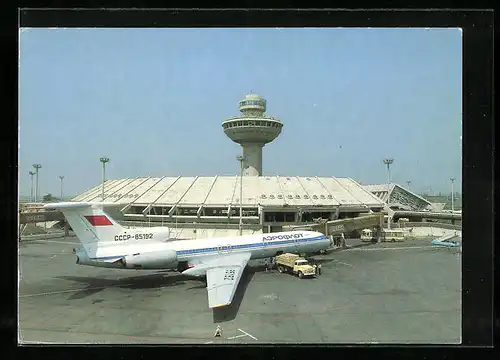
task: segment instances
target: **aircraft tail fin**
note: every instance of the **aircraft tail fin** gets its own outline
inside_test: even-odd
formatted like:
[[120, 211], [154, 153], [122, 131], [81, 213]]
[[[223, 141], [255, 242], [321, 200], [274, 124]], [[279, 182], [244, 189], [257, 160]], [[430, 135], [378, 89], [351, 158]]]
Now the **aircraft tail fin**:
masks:
[[60, 210], [63, 214], [77, 237], [88, 252], [90, 246], [95, 249], [100, 243], [109, 242], [114, 242], [114, 236], [126, 230], [107, 214], [103, 209], [104, 203], [74, 202], [63, 202], [47, 204], [43, 208], [50, 209]]

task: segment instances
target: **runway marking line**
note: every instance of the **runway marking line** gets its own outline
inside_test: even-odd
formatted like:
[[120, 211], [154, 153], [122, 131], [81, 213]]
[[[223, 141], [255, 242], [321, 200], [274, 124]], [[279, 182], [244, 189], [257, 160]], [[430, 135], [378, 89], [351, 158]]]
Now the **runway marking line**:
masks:
[[[123, 334], [97, 334], [79, 331], [77, 332], [82, 333], [93, 335], [109, 335], [125, 337], [133, 339], [141, 340], [146, 341], [158, 341], [168, 343], [177, 343], [182, 341], [185, 339], [171, 340], [167, 340], [162, 338], [146, 337], [141, 337]], [[52, 329], [47, 327], [43, 324], [28, 322], [30, 323], [22, 323], [27, 327], [32, 327], [49, 331], [60, 331], [62, 330]], [[28, 342], [37, 342], [32, 340], [22, 340]], [[59, 344], [61, 342], [51, 342], [55, 344]], [[19, 327], [21, 333], [21, 324], [20, 322]], [[72, 332], [70, 331], [62, 331], [65, 332]]]
[[[232, 336], [227, 338], [229, 340], [235, 339], [238, 338], [245, 337], [249, 336], [257, 340], [256, 338], [251, 336], [250, 334], [244, 333], [244, 334]], [[203, 343], [205, 344], [211, 344], [215, 342], [213, 341], [209, 341], [207, 342]], [[243, 332], [242, 330], [238, 329], [239, 330]]]
[[[298, 318], [304, 316], [309, 316], [312, 314], [308, 313], [303, 313], [301, 314], [278, 318], [277, 319], [273, 321], [261, 322], [257, 323], [253, 326], [257, 327], [265, 325], [274, 324], [280, 321], [281, 320], [288, 320]], [[323, 311], [328, 312], [333, 311], [349, 307], [354, 305], [346, 305], [348, 306], [338, 307], [325, 307]], [[236, 329], [238, 330], [250, 337], [256, 340], [258, 339], [253, 336], [252, 336], [246, 332], [245, 332], [239, 328]], [[235, 329], [230, 327], [225, 329], [229, 331], [230, 331]], [[206, 342], [205, 344], [213, 343], [213, 341], [209, 341], [211, 342]]]
[[50, 295], [58, 294], [75, 292], [89, 290], [96, 290], [100, 289], [111, 288], [121, 286], [130, 286], [134, 284], [121, 284], [119, 285], [111, 285], [95, 287], [88, 287], [86, 288], [72, 289], [55, 291], [39, 293], [31, 294], [27, 294], [19, 295], [19, 298], [32, 297]]
[[[281, 320], [288, 320], [303, 317], [301, 316], [305, 316], [312, 315], [309, 313], [305, 313], [301, 314], [278, 318], [274, 321], [260, 322], [255, 324], [254, 326], [257, 327], [265, 325], [274, 324], [280, 321]], [[348, 306], [338, 307], [325, 307], [324, 311], [327, 312], [333, 311], [349, 307], [354, 305], [346, 305]], [[238, 330], [247, 335], [255, 340], [259, 340], [258, 339], [244, 331], [239, 328], [236, 330]]]
[[333, 261], [343, 265], [354, 267], [354, 265], [342, 262], [337, 260], [333, 260]]
[[246, 332], [239, 328], [237, 330], [248, 336], [257, 341], [258, 339], [250, 334]]

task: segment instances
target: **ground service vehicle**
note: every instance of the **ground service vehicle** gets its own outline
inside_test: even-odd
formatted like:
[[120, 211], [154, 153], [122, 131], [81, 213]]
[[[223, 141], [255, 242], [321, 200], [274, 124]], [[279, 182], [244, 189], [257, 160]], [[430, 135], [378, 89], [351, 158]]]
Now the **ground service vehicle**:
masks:
[[276, 256], [275, 262], [280, 273], [288, 272], [297, 275], [300, 279], [306, 276], [311, 277], [316, 275], [316, 267], [310, 265], [306, 259], [295, 254], [290, 253], [286, 253], [281, 255]]

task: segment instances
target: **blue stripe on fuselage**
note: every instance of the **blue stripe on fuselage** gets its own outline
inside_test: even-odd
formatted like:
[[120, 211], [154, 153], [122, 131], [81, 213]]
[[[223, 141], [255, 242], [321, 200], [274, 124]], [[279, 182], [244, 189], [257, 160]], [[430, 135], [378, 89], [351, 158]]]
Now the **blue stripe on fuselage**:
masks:
[[[278, 245], [280, 246], [289, 244], [300, 243], [313, 242], [321, 240], [326, 240], [328, 239], [325, 235], [317, 237], [311, 238], [302, 238], [287, 240], [257, 243], [236, 245], [232, 245], [230, 246], [232, 250], [251, 249], [251, 248], [262, 247], [270, 248], [274, 247]], [[192, 249], [176, 251], [178, 256], [189, 255], [196, 255], [203, 254], [209, 252], [216, 252], [218, 251], [216, 247], [212, 247], [212, 248]]]

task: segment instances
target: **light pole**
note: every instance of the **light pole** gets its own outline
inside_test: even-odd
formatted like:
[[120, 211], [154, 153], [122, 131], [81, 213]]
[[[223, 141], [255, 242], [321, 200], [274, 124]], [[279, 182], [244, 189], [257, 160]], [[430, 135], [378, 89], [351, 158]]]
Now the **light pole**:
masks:
[[453, 177], [450, 178], [451, 182], [451, 201], [452, 213], [454, 210], [454, 184], [455, 178]]
[[390, 166], [394, 161], [395, 160], [391, 158], [387, 158], [383, 160], [383, 162], [387, 167], [388, 176], [388, 180], [387, 185], [388, 185], [387, 189], [388, 193], [387, 203], [389, 204], [389, 194], [391, 178], [390, 170]]
[[245, 158], [242, 156], [237, 156], [237, 159], [240, 163], [240, 195], [239, 214], [239, 231], [240, 237], [242, 234], [242, 187], [242, 180], [243, 176], [244, 164]]
[[409, 180], [407, 181], [406, 182], [408, 186], [408, 190], [410, 190], [410, 186], [412, 182], [412, 181]]
[[29, 173], [31, 180], [30, 198], [30, 202], [34, 202], [33, 193], [33, 182], [34, 178], [33, 177], [35, 174], [35, 172], [29, 171]]
[[35, 202], [37, 202], [39, 197], [39, 169], [43, 166], [40, 164], [33, 164], [34, 169], [35, 167], [36, 180], [35, 197]]
[[389, 231], [391, 229], [390, 206], [390, 181], [391, 183], [390, 165], [394, 162], [394, 158], [385, 158], [387, 159], [383, 159], [383, 163], [387, 166], [388, 177], [387, 186], [387, 198], [388, 216], [388, 220], [387, 226]]
[[101, 156], [100, 161], [102, 164], [102, 201], [104, 201], [104, 193], [105, 175], [105, 165], [111, 160], [107, 157], [102, 157]]
[[60, 193], [60, 200], [62, 203], [63, 199], [63, 182], [64, 176], [59, 176], [60, 180], [61, 180]]

